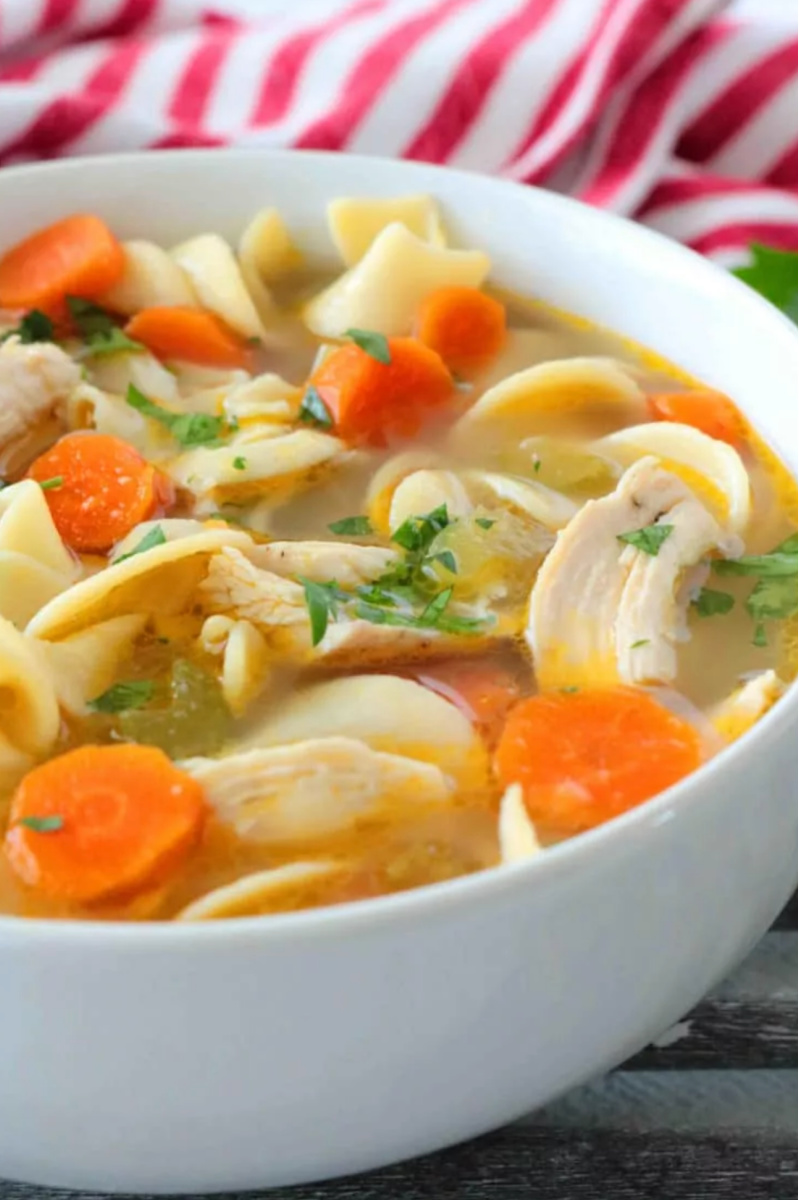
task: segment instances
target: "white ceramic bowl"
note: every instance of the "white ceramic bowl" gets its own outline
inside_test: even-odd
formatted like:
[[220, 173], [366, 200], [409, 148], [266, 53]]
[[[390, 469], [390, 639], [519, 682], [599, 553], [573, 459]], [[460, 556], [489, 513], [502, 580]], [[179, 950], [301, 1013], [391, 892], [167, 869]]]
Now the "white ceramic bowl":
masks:
[[[297, 1183], [362, 1170], [438, 1148], [511, 1120], [630, 1055], [686, 1012], [743, 955], [769, 924], [795, 884], [796, 687], [750, 733], [680, 785], [614, 822], [531, 861], [386, 899], [285, 916], [195, 926], [78, 924], [0, 918], [0, 1176], [75, 1188], [186, 1193]], [[456, 241], [489, 251], [497, 280], [612, 327], [661, 352], [734, 397], [786, 460], [795, 454], [796, 348], [790, 324], [744, 286], [678, 245], [633, 225], [545, 192], [422, 165], [320, 154], [211, 151], [113, 157], [2, 171], [0, 193], [4, 245], [72, 210], [97, 210], [122, 234], [169, 242], [210, 229], [234, 237], [255, 209], [275, 203], [310, 253], [330, 256], [324, 218], [325, 202], [339, 195], [431, 192], [441, 202]]]

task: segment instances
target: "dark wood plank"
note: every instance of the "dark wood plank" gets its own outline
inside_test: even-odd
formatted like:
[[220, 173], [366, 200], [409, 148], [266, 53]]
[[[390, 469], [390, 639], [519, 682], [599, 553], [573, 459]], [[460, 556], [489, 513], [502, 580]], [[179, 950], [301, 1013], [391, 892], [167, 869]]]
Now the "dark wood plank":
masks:
[[797, 930], [797, 895], [796, 891], [791, 899], [774, 922], [773, 929], [778, 930]]
[[709, 997], [687, 1016], [685, 1033], [668, 1045], [650, 1046], [624, 1064], [624, 1070], [663, 1070], [709, 1068], [739, 1069], [744, 1068], [797, 1068], [797, 1008], [795, 1000], [740, 1000]]
[[[456, 1148], [365, 1175], [324, 1184], [257, 1193], [229, 1193], [218, 1200], [386, 1200], [795, 1200], [797, 1163], [794, 1147], [772, 1141], [730, 1137], [695, 1138], [658, 1133], [581, 1132], [514, 1126]], [[96, 1200], [95, 1194], [57, 1191], [7, 1184], [0, 1187], [1, 1200]]]

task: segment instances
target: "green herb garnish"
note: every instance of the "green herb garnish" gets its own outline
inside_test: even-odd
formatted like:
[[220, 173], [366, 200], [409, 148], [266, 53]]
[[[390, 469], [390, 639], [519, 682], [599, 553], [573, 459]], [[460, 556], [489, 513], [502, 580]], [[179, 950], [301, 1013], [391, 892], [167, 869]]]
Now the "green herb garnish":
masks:
[[60, 815], [55, 814], [46, 816], [37, 816], [33, 815], [20, 818], [16, 823], [34, 831], [42, 833], [56, 832], [62, 829], [64, 825], [64, 818]]
[[374, 532], [369, 518], [365, 516], [354, 516], [341, 519], [330, 524], [327, 528], [336, 535], [347, 536], [369, 536]]
[[333, 417], [315, 386], [309, 386], [304, 395], [298, 413], [298, 420], [315, 425], [320, 428], [330, 428], [333, 424]]
[[247, 469], [247, 463], [246, 459], [242, 456], [235, 456], [232, 464], [234, 469], [239, 471]]
[[202, 413], [192, 413], [180, 414], [172, 412], [151, 401], [133, 384], [129, 384], [126, 399], [127, 403], [145, 416], [156, 420], [167, 428], [172, 436], [185, 448], [202, 445], [206, 446], [220, 441], [230, 428], [222, 418]]
[[765, 648], [768, 644], [767, 635], [763, 624], [760, 623], [756, 625], [754, 634], [752, 640], [753, 645], [759, 648]]
[[475, 524], [484, 530], [488, 530], [496, 524], [496, 521], [492, 519], [478, 517], [480, 518], [475, 518]]
[[452, 551], [447, 550], [435, 553], [430, 556], [427, 561], [432, 562], [440, 562], [450, 573], [454, 574], [458, 573], [457, 561]]
[[755, 242], [749, 247], [751, 260], [750, 264], [737, 269], [733, 273], [776, 307], [793, 321], [797, 322], [797, 253], [775, 249]]
[[152, 681], [146, 680], [136, 680], [116, 683], [98, 696], [88, 702], [88, 707], [97, 712], [109, 714], [119, 713], [131, 709], [141, 708], [152, 699], [154, 692], [154, 685]]
[[746, 608], [756, 624], [754, 645], [765, 646], [767, 642], [763, 621], [774, 619], [785, 619], [795, 615], [799, 606], [797, 599], [797, 535], [793, 534], [766, 555], [744, 556], [737, 559], [717, 560], [712, 563], [713, 570], [720, 575], [755, 576], [759, 577], [746, 602]]
[[734, 597], [728, 593], [703, 587], [696, 598], [692, 602], [692, 606], [701, 618], [727, 614], [731, 611], [735, 603]]
[[55, 476], [39, 482], [39, 485], [42, 490], [55, 490], [61, 488], [64, 483], [64, 476]]
[[351, 328], [345, 331], [345, 336], [351, 340], [361, 349], [375, 360], [385, 365], [390, 364], [391, 360], [390, 350], [386, 336], [381, 333], [355, 328]]
[[622, 543], [629, 544], [644, 553], [653, 557], [657, 555], [662, 545], [672, 533], [674, 526], [666, 524], [653, 524], [640, 529], [617, 535], [617, 539]]
[[644, 638], [636, 641], [631, 644], [630, 649], [634, 649], [645, 646], [650, 644], [650, 639]]
[[134, 556], [145, 552], [158, 546], [165, 544], [167, 540], [160, 525], [156, 525], [148, 531], [136, 545], [129, 551], [119, 557], [112, 560], [112, 565], [116, 565]]
[[14, 336], [18, 336], [21, 342], [25, 344], [51, 341], [55, 341], [55, 329], [54, 324], [50, 318], [38, 309], [32, 309], [22, 317], [17, 326], [7, 331], [0, 337], [0, 341], [4, 341]]
[[451, 523], [446, 505], [442, 505], [427, 514], [408, 518], [392, 533], [391, 540], [413, 554], [417, 554], [426, 552], [437, 535]]
[[320, 583], [298, 575], [297, 580], [303, 587], [310, 621], [312, 646], [318, 645], [324, 637], [330, 620], [337, 617], [339, 604], [350, 599], [349, 595], [341, 589], [335, 581]]
[[144, 345], [129, 338], [114, 320], [111, 314], [96, 304], [76, 296], [67, 296], [67, 306], [73, 321], [85, 343], [87, 354], [97, 357], [118, 353], [140, 353], [146, 349]]

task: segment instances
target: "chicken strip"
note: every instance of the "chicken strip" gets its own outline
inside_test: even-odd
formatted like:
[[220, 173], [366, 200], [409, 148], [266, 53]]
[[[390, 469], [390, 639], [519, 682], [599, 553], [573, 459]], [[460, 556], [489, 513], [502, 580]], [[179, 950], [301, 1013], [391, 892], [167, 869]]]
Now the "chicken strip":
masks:
[[81, 379], [80, 367], [60, 348], [50, 343], [22, 344], [16, 336], [0, 343], [0, 475], [12, 474], [20, 470], [62, 431], [61, 419], [63, 407], [69, 394]]
[[[716, 549], [727, 557], [742, 552], [739, 538], [725, 533], [684, 482], [659, 466], [655, 458], [644, 458], [626, 471], [613, 494], [587, 503], [559, 535], [537, 578], [531, 594], [526, 637], [532, 652], [539, 685], [544, 688], [617, 683], [671, 682], [676, 674], [675, 644], [686, 636], [685, 615], [690, 593], [682, 585], [686, 574], [708, 552]], [[654, 526], [657, 531], [655, 554], [621, 540], [625, 536]]]

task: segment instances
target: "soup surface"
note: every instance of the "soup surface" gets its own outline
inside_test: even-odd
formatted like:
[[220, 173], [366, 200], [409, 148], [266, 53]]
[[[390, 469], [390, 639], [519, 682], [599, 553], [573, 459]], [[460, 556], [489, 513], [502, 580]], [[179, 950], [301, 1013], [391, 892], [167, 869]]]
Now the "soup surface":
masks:
[[676, 782], [754, 724], [796, 675], [795, 482], [731, 402], [624, 339], [494, 286], [484, 253], [450, 247], [432, 198], [338, 200], [326, 214], [339, 266], [306, 263], [276, 210], [259, 212], [233, 248], [211, 231], [170, 249], [142, 240], [120, 243], [98, 218], [75, 214], [8, 250], [0, 260], [0, 811], [0, 911], [24, 916], [181, 921], [259, 915], [382, 895], [525, 858], [620, 814]]

